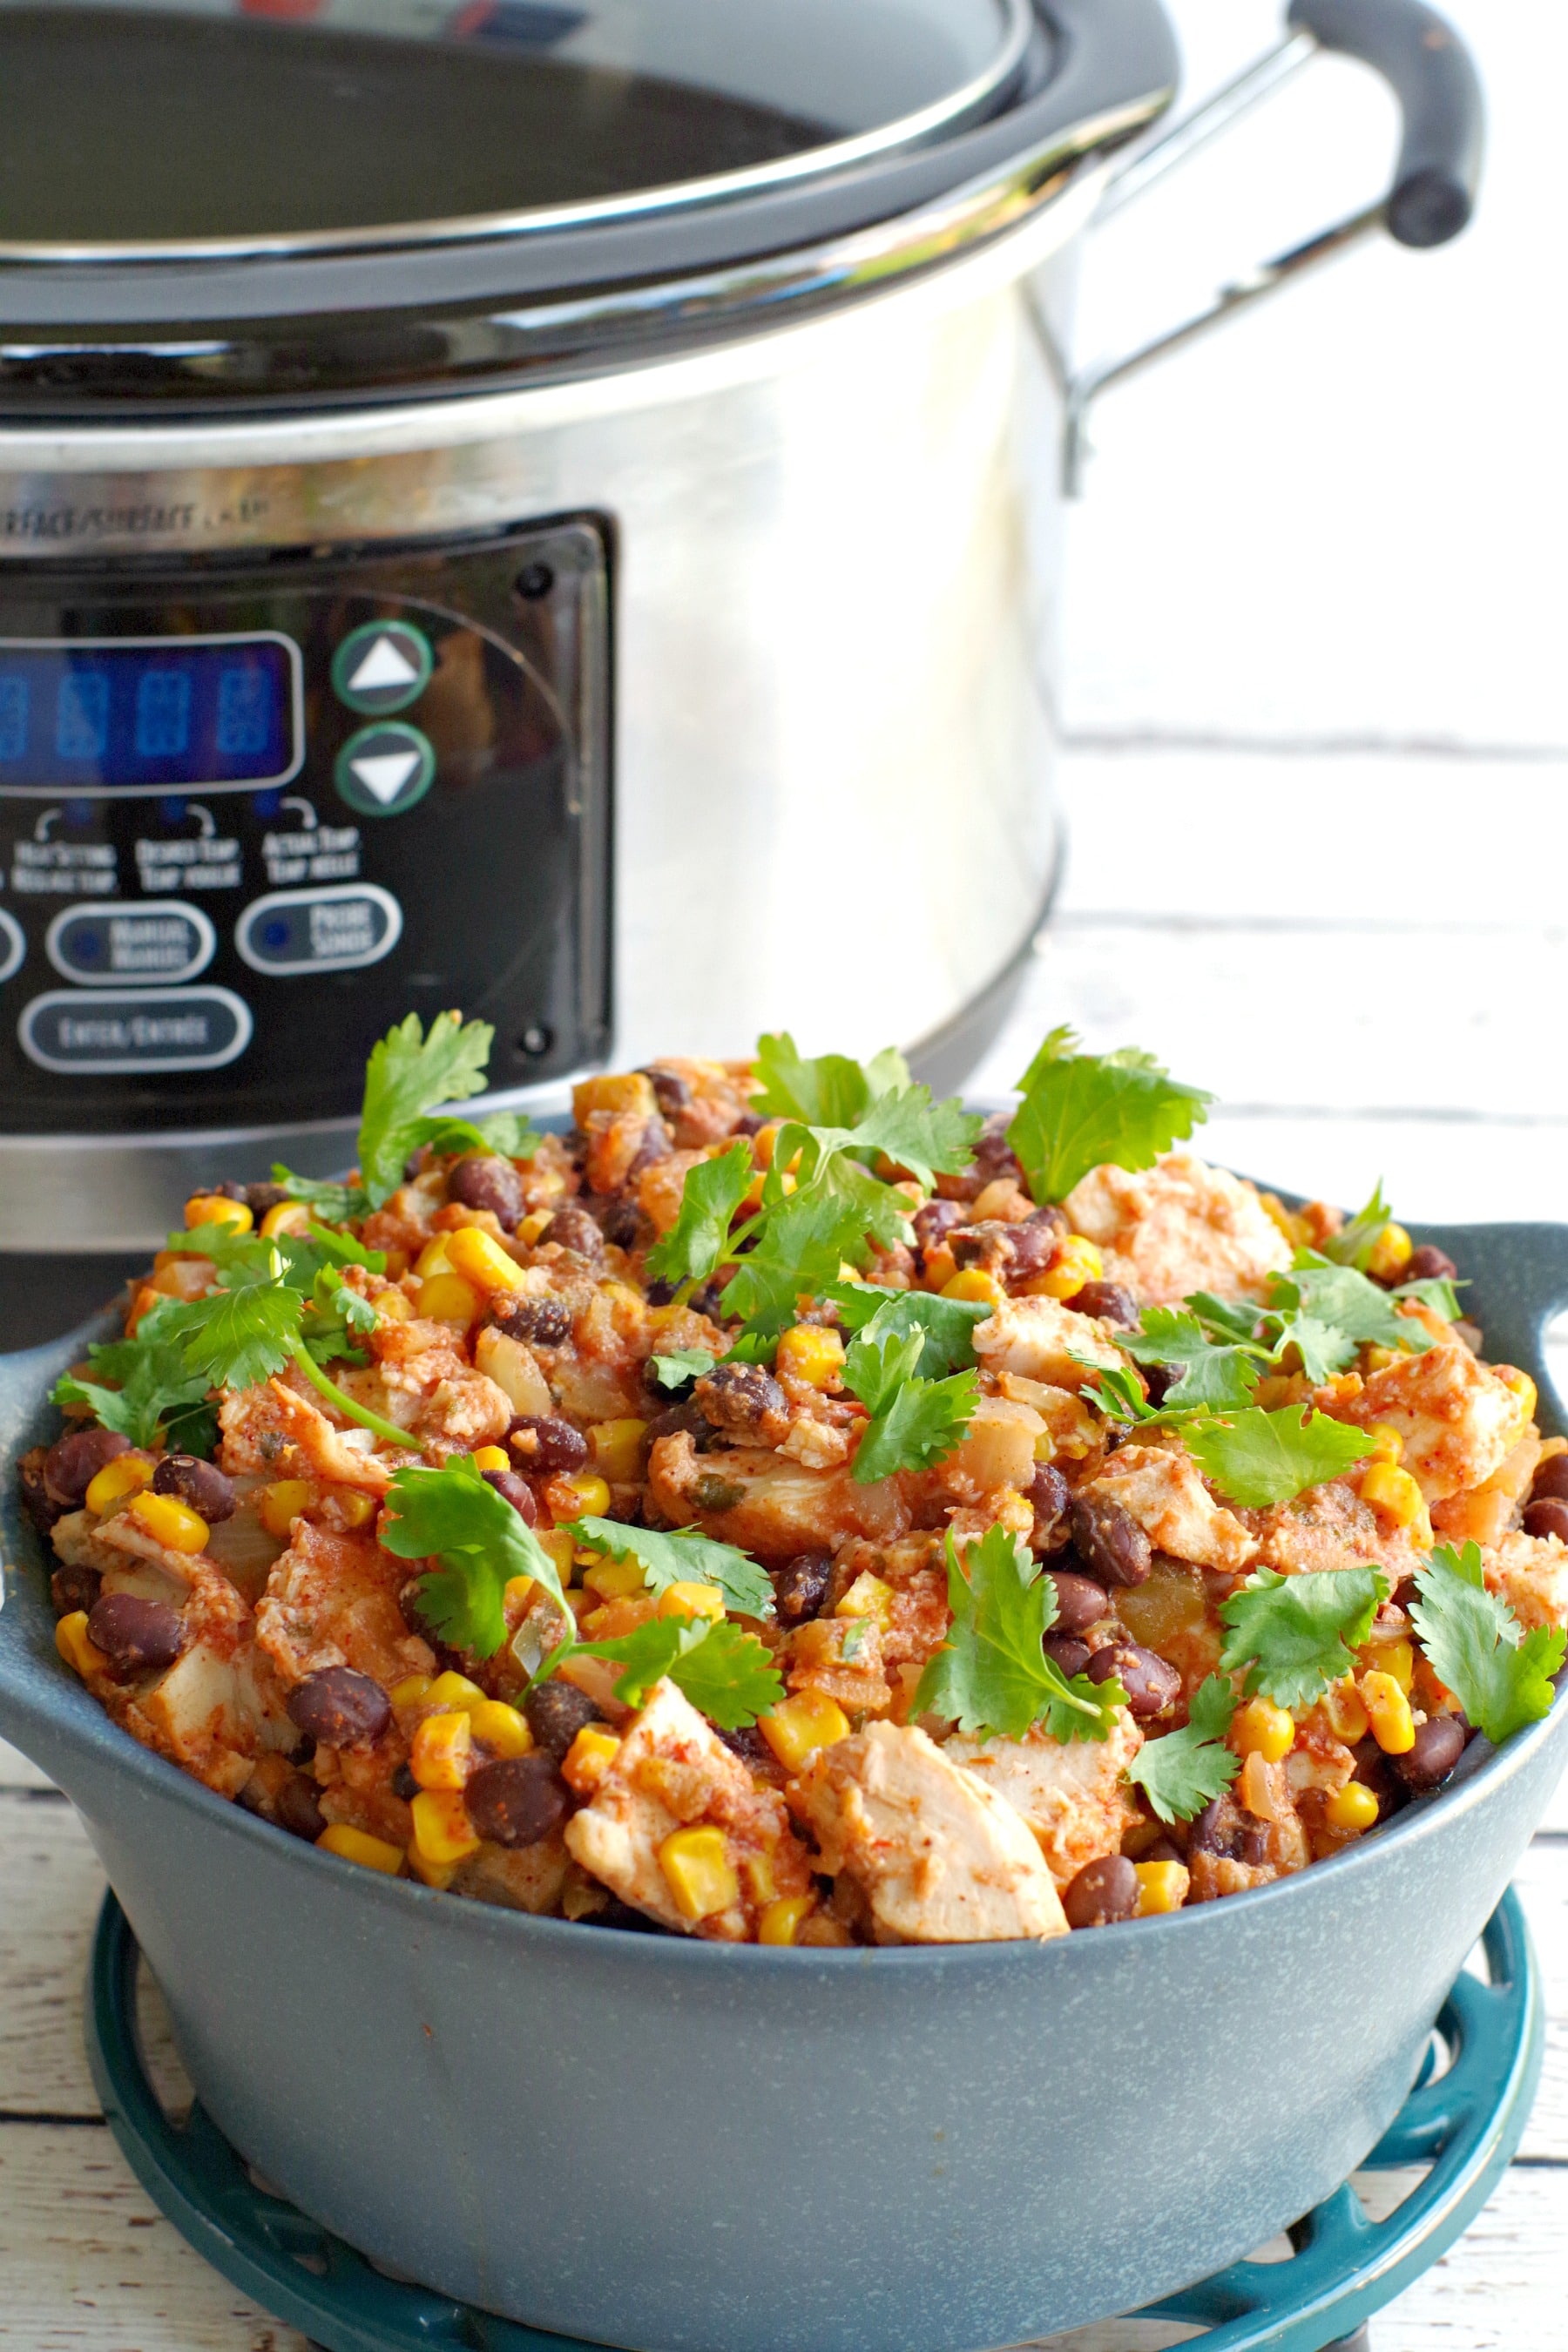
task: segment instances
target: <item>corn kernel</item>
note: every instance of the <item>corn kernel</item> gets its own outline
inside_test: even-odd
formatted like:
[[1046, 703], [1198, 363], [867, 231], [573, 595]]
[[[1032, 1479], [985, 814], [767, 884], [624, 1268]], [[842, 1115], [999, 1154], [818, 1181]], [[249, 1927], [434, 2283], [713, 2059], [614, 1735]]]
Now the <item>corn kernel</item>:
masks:
[[1352, 1748], [1366, 1737], [1370, 1728], [1369, 1718], [1353, 1679], [1347, 1676], [1331, 1686], [1322, 1700], [1323, 1713], [1335, 1738]]
[[1069, 1234], [1061, 1242], [1049, 1267], [1028, 1285], [1032, 1293], [1066, 1300], [1075, 1296], [1087, 1283], [1103, 1278], [1103, 1261], [1098, 1246], [1083, 1236]]
[[481, 1472], [511, 1470], [513, 1465], [505, 1449], [499, 1445], [488, 1444], [475, 1450], [470, 1457], [475, 1466]]
[[866, 1278], [862, 1271], [847, 1259], [841, 1258], [838, 1268], [838, 1282], [847, 1284], [864, 1284]]
[[815, 1897], [809, 1894], [796, 1896], [777, 1898], [766, 1905], [760, 1915], [758, 1922], [758, 1940], [761, 1944], [775, 1946], [795, 1946], [801, 1927], [815, 1907]]
[[643, 1419], [628, 1416], [590, 1425], [587, 1433], [595, 1471], [610, 1484], [627, 1484], [640, 1479], [643, 1466], [643, 1443], [647, 1424]]
[[521, 1575], [509, 1579], [503, 1590], [503, 1608], [509, 1618], [525, 1613], [531, 1604], [536, 1587], [536, 1581], [531, 1576]]
[[793, 1695], [759, 1718], [758, 1727], [779, 1762], [791, 1771], [798, 1770], [811, 1754], [848, 1736], [850, 1728], [848, 1718], [837, 1703], [820, 1691], [805, 1689]]
[[1395, 1222], [1384, 1226], [1374, 1241], [1366, 1264], [1365, 1271], [1375, 1279], [1386, 1282], [1396, 1278], [1410, 1262], [1414, 1246], [1410, 1234]]
[[289, 1538], [291, 1522], [303, 1513], [312, 1499], [314, 1490], [309, 1483], [301, 1480], [282, 1480], [274, 1482], [262, 1490], [259, 1510], [262, 1524], [267, 1532], [283, 1541]]
[[578, 1127], [585, 1127], [590, 1115], [595, 1112], [615, 1114], [630, 1111], [651, 1116], [658, 1107], [651, 1081], [640, 1072], [618, 1074], [603, 1074], [580, 1082], [573, 1088], [573, 1113]]
[[731, 1908], [739, 1901], [740, 1888], [736, 1872], [729, 1857], [721, 1830], [710, 1826], [679, 1829], [665, 1839], [658, 1849], [659, 1866], [679, 1909], [684, 1917], [694, 1922]]
[[431, 1685], [425, 1701], [432, 1710], [470, 1712], [473, 1706], [482, 1702], [486, 1696], [482, 1688], [468, 1677], [449, 1669], [439, 1675]]
[[679, 1618], [689, 1622], [700, 1618], [714, 1621], [723, 1618], [725, 1612], [724, 1594], [719, 1587], [699, 1581], [679, 1581], [669, 1586], [658, 1599], [658, 1614], [662, 1618]]
[[1496, 1366], [1495, 1370], [1506, 1387], [1511, 1391], [1518, 1401], [1521, 1428], [1533, 1420], [1538, 1402], [1538, 1393], [1535, 1382], [1529, 1374], [1510, 1366]]
[[1138, 1901], [1134, 1916], [1141, 1917], [1163, 1915], [1179, 1910], [1184, 1903], [1190, 1884], [1189, 1873], [1185, 1865], [1175, 1861], [1133, 1864], [1138, 1885]]
[[777, 1889], [771, 1853], [763, 1851], [749, 1853], [742, 1857], [742, 1871], [747, 1891], [752, 1901], [762, 1907], [776, 1898]]
[[395, 1709], [407, 1709], [420, 1705], [426, 1697], [432, 1686], [433, 1677], [416, 1673], [404, 1678], [389, 1689], [388, 1697]]
[[558, 1477], [551, 1483], [555, 1492], [570, 1497], [569, 1511], [573, 1517], [601, 1517], [607, 1511], [611, 1499], [609, 1486], [603, 1477], [594, 1473], [584, 1472], [569, 1476]]
[[446, 1246], [449, 1267], [484, 1294], [518, 1290], [524, 1281], [522, 1269], [498, 1240], [478, 1226], [466, 1226], [447, 1235]]
[[209, 1538], [210, 1529], [199, 1514], [176, 1497], [142, 1490], [130, 1507], [130, 1514], [163, 1546], [182, 1554], [193, 1555], [203, 1551]]
[[563, 1589], [570, 1583], [574, 1559], [574, 1538], [563, 1528], [535, 1529], [537, 1538], [556, 1570], [559, 1580]]
[[352, 1863], [388, 1875], [397, 1875], [404, 1867], [405, 1856], [401, 1848], [346, 1824], [331, 1824], [315, 1842], [317, 1848]]
[[481, 1842], [468, 1817], [459, 1790], [425, 1790], [411, 1801], [415, 1844], [423, 1859], [438, 1866], [457, 1864], [477, 1851]]
[[1370, 1647], [1363, 1654], [1374, 1661], [1376, 1669], [1390, 1675], [1408, 1697], [1412, 1688], [1415, 1665], [1415, 1654], [1409, 1639], [1402, 1638]]
[[593, 1564], [586, 1569], [582, 1580], [584, 1588], [604, 1601], [627, 1598], [643, 1591], [647, 1580], [641, 1564], [634, 1559], [615, 1560], [590, 1554]]
[[531, 1213], [520, 1221], [517, 1230], [517, 1238], [523, 1245], [531, 1248], [537, 1244], [548, 1226], [552, 1212], [549, 1210], [542, 1210]]
[[347, 1529], [357, 1529], [369, 1524], [376, 1515], [379, 1507], [375, 1498], [362, 1489], [346, 1487], [338, 1487], [331, 1490], [338, 1524]]
[[445, 1232], [438, 1234], [424, 1246], [416, 1259], [413, 1269], [416, 1276], [422, 1280], [436, 1275], [451, 1273], [453, 1268], [447, 1254], [447, 1246], [449, 1237]]
[[311, 1223], [311, 1215], [308, 1203], [286, 1201], [276, 1203], [263, 1214], [259, 1229], [261, 1235], [269, 1238], [279, 1236], [303, 1237], [309, 1234]]
[[1005, 1296], [1004, 1288], [994, 1276], [984, 1268], [976, 1266], [963, 1269], [943, 1286], [940, 1295], [946, 1297], [977, 1303], [985, 1302], [994, 1307], [1001, 1304]]
[[1232, 1725], [1229, 1743], [1241, 1757], [1259, 1756], [1267, 1764], [1279, 1762], [1289, 1751], [1295, 1740], [1295, 1725], [1290, 1713], [1265, 1697], [1258, 1696], [1239, 1710]]
[[1399, 1430], [1390, 1423], [1381, 1422], [1369, 1424], [1363, 1433], [1373, 1441], [1375, 1449], [1371, 1460], [1395, 1465], [1401, 1461], [1404, 1449], [1404, 1438]]
[[1408, 1471], [1387, 1460], [1374, 1460], [1363, 1474], [1361, 1482], [1361, 1496], [1402, 1528], [1415, 1524], [1425, 1511], [1425, 1503], [1419, 1486]]
[[422, 1281], [417, 1307], [421, 1317], [467, 1330], [477, 1321], [484, 1305], [479, 1294], [470, 1284], [457, 1274], [436, 1274]]
[[426, 1886], [437, 1892], [447, 1892], [456, 1878], [458, 1866], [457, 1863], [439, 1864], [426, 1860], [416, 1842], [407, 1848], [406, 1860], [410, 1873]]
[[374, 1310], [378, 1319], [385, 1322], [407, 1320], [412, 1317], [413, 1309], [408, 1297], [399, 1289], [390, 1288], [379, 1293], [374, 1302]]
[[1364, 1832], [1376, 1824], [1380, 1811], [1378, 1799], [1370, 1788], [1352, 1780], [1332, 1794], [1324, 1804], [1324, 1818], [1332, 1828], [1342, 1832], [1353, 1833]]
[[1375, 1670], [1362, 1676], [1360, 1690], [1373, 1736], [1384, 1754], [1395, 1755], [1406, 1753], [1415, 1746], [1415, 1729], [1409, 1700], [1393, 1675]]
[[789, 1377], [822, 1391], [837, 1384], [843, 1370], [846, 1350], [838, 1332], [818, 1326], [798, 1325], [784, 1332], [779, 1340], [775, 1366], [781, 1377]]
[[409, 1767], [421, 1788], [435, 1790], [461, 1790], [472, 1764], [472, 1737], [468, 1714], [454, 1711], [426, 1715], [415, 1731]]
[[532, 1751], [534, 1741], [526, 1719], [517, 1708], [499, 1700], [486, 1699], [474, 1706], [467, 1717], [473, 1737], [495, 1757], [510, 1759], [525, 1756]]
[[581, 1797], [590, 1797], [615, 1759], [620, 1745], [619, 1738], [614, 1734], [587, 1726], [578, 1732], [561, 1766], [562, 1774], [570, 1788]]
[[150, 1483], [153, 1475], [153, 1464], [128, 1454], [110, 1461], [93, 1476], [87, 1488], [84, 1498], [87, 1509], [100, 1517], [126, 1496], [136, 1493]]
[[1364, 1361], [1368, 1371], [1377, 1371], [1401, 1362], [1403, 1351], [1382, 1345], [1375, 1344], [1367, 1346], [1364, 1351]]
[[107, 1669], [109, 1661], [90, 1640], [88, 1633], [88, 1612], [78, 1609], [60, 1619], [56, 1625], [56, 1645], [59, 1654], [84, 1680], [90, 1672], [101, 1672]]
[[219, 1194], [198, 1194], [186, 1201], [184, 1211], [184, 1223], [188, 1231], [208, 1224], [226, 1227], [237, 1234], [250, 1233], [254, 1222], [251, 1211], [245, 1203]]
[[894, 1596], [892, 1590], [886, 1582], [869, 1571], [861, 1571], [836, 1604], [834, 1615], [840, 1618], [873, 1619], [883, 1628], [889, 1624]]

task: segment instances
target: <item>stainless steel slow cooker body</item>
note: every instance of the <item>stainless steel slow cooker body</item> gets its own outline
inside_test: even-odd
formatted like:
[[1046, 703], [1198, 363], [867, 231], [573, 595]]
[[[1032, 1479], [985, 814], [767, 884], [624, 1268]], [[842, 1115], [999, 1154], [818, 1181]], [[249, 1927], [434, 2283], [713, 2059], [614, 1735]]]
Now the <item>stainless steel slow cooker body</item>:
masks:
[[[447, 820], [436, 730], [414, 880], [377, 866], [396, 829], [335, 754], [301, 799], [316, 842], [354, 813], [352, 878], [265, 898], [349, 896], [321, 937], [370, 940], [360, 962], [310, 947], [297, 907], [262, 922], [258, 888], [294, 871], [239, 824], [230, 864], [136, 839], [73, 930], [71, 825], [87, 803], [8, 793], [0, 724], [0, 824], [44, 904], [10, 896], [0, 1051], [23, 1044], [0, 1098], [0, 1251], [128, 1247], [156, 1240], [184, 1188], [255, 1169], [264, 1136], [295, 1164], [322, 1170], [344, 1158], [361, 1050], [392, 999], [496, 1017], [498, 1097], [532, 1095], [607, 1052], [736, 1051], [770, 1023], [863, 1051], [897, 1037], [932, 1077], [954, 1084], [1002, 1018], [1056, 879], [1051, 688], [1064, 480], [1098, 377], [1073, 383], [1060, 358], [1079, 239], [1100, 206], [1142, 184], [1324, 42], [1379, 66], [1405, 103], [1406, 142], [1391, 199], [1258, 274], [1254, 294], [1376, 226], [1428, 244], [1463, 226], [1478, 170], [1479, 103], [1463, 51], [1415, 0], [1296, 0], [1285, 46], [1191, 125], [1127, 162], [1116, 153], [1169, 103], [1174, 51], [1154, 0], [969, 0], [955, 13], [907, 3], [926, 26], [961, 24], [966, 41], [879, 108], [864, 80], [828, 129], [742, 169], [550, 207], [202, 238], [182, 223], [132, 247], [81, 232], [0, 241], [0, 672], [47, 608], [68, 613], [50, 660], [90, 666], [82, 614], [111, 612], [107, 633], [200, 631], [204, 593], [327, 595], [373, 637], [407, 584], [516, 678], [564, 742], [562, 878], [541, 896], [527, 838]], [[212, 940], [203, 986], [162, 993], [228, 1000], [221, 1060], [121, 1066], [100, 1041], [149, 1004], [141, 972], [102, 988], [103, 915], [129, 918], [173, 876], [195, 911], [167, 918], [176, 956]], [[541, 638], [443, 587], [534, 532], [558, 534], [517, 584], [581, 559], [582, 589], [567, 620]], [[526, 942], [454, 980], [454, 959], [484, 914], [517, 904], [516, 927], [557, 938], [548, 1019], [518, 993]], [[343, 673], [307, 649], [300, 709], [312, 740]], [[190, 805], [142, 786], [137, 825], [191, 833]], [[584, 21], [569, 10], [522, 10], [537, 38]], [[246, 1093], [246, 1067], [270, 1053], [270, 1091]], [[569, 693], [552, 667], [563, 632], [576, 646]]]

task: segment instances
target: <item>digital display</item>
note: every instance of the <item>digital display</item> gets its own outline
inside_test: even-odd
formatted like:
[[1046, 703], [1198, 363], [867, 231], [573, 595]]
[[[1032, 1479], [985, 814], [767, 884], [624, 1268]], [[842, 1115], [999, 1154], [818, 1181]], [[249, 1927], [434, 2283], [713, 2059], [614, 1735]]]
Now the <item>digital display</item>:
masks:
[[162, 792], [277, 785], [296, 773], [302, 761], [300, 656], [290, 639], [271, 634], [202, 638], [33, 641], [0, 640], [0, 795]]

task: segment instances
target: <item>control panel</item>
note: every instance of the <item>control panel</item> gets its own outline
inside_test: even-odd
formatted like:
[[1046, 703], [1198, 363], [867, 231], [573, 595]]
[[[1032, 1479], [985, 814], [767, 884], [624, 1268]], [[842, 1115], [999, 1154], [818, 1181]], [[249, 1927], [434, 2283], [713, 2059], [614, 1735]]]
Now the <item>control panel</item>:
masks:
[[238, 567], [123, 565], [81, 576], [47, 566], [0, 576], [0, 1133], [57, 1134], [288, 1125], [353, 1115], [367, 1050], [395, 1019], [454, 1007], [495, 1024], [492, 1087], [536, 1084], [604, 1055], [609, 1024], [610, 677], [608, 551], [595, 522], [571, 519], [455, 546], [268, 560]]

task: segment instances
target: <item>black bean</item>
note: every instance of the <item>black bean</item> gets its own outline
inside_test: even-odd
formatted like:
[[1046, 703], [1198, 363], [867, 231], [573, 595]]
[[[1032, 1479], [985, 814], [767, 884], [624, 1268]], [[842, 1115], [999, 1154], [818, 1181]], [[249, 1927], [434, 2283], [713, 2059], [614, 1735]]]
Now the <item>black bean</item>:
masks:
[[722, 1282], [710, 1280], [698, 1287], [690, 1296], [689, 1305], [692, 1312], [714, 1322], [722, 1322], [721, 1297], [726, 1285]]
[[43, 1460], [45, 1490], [56, 1502], [79, 1506], [92, 1479], [106, 1464], [131, 1450], [127, 1437], [103, 1427], [94, 1426], [69, 1432], [50, 1446]]
[[1152, 1549], [1148, 1535], [1126, 1509], [1113, 1500], [1081, 1490], [1073, 1496], [1071, 1509], [1072, 1538], [1079, 1553], [1097, 1580], [1114, 1587], [1134, 1587], [1147, 1580], [1152, 1566]]
[[534, 1496], [525, 1478], [510, 1470], [486, 1470], [482, 1475], [484, 1483], [495, 1489], [531, 1527], [537, 1523], [538, 1508]]
[[1188, 1840], [1188, 1854], [1205, 1853], [1257, 1867], [1263, 1865], [1268, 1860], [1268, 1825], [1245, 1810], [1232, 1795], [1226, 1794], [1213, 1800], [1193, 1822]]
[[316, 1784], [303, 1773], [294, 1773], [280, 1785], [272, 1801], [274, 1815], [279, 1825], [289, 1834], [314, 1843], [323, 1833], [328, 1824], [320, 1808]]
[[614, 1202], [605, 1214], [603, 1232], [605, 1241], [625, 1251], [634, 1250], [644, 1241], [652, 1238], [652, 1225], [634, 1202], [626, 1200]]
[[729, 1730], [715, 1726], [717, 1736], [721, 1742], [750, 1767], [769, 1767], [773, 1761], [773, 1753], [762, 1733], [753, 1726]]
[[1092, 1860], [1077, 1872], [1063, 1893], [1062, 1905], [1070, 1928], [1081, 1930], [1131, 1919], [1136, 1909], [1141, 1887], [1132, 1863], [1118, 1853]]
[[1136, 1719], [1148, 1719], [1164, 1713], [1181, 1696], [1182, 1683], [1179, 1672], [1151, 1649], [1137, 1643], [1122, 1642], [1110, 1644], [1093, 1653], [1086, 1671], [1097, 1685], [1116, 1676], [1123, 1686], [1130, 1710]]
[[584, 1209], [568, 1202], [553, 1213], [542, 1238], [587, 1258], [595, 1258], [603, 1253], [605, 1234], [595, 1219]]
[[1531, 1489], [1532, 1499], [1568, 1500], [1568, 1452], [1551, 1456], [1536, 1472]]
[[788, 1400], [780, 1383], [764, 1366], [743, 1363], [718, 1365], [695, 1384], [694, 1400], [710, 1423], [741, 1438], [758, 1435], [773, 1423], [782, 1434], [788, 1413]]
[[405, 1802], [411, 1802], [420, 1792], [420, 1785], [407, 1761], [398, 1763], [392, 1775], [390, 1785], [394, 1795]]
[[565, 1757], [579, 1731], [604, 1719], [600, 1710], [586, 1695], [571, 1685], [553, 1678], [531, 1689], [521, 1703], [521, 1710], [539, 1749], [558, 1761]]
[[1466, 1746], [1465, 1727], [1454, 1717], [1434, 1717], [1416, 1727], [1414, 1746], [1403, 1755], [1390, 1759], [1394, 1769], [1409, 1789], [1424, 1790], [1437, 1788], [1453, 1772]]
[[647, 1076], [651, 1083], [660, 1111], [668, 1117], [674, 1117], [689, 1106], [693, 1098], [690, 1085], [679, 1074], [656, 1064], [645, 1067], [639, 1074]]
[[1054, 1630], [1065, 1634], [1078, 1634], [1109, 1614], [1110, 1603], [1107, 1590], [1089, 1578], [1072, 1571], [1058, 1570], [1051, 1571], [1049, 1580], [1055, 1588], [1057, 1610]]
[[1157, 1838], [1137, 1856], [1139, 1862], [1148, 1864], [1162, 1862], [1185, 1863], [1185, 1857], [1173, 1839], [1163, 1835]]
[[1444, 1251], [1430, 1244], [1422, 1244], [1415, 1248], [1409, 1260], [1395, 1280], [1400, 1283], [1441, 1278], [1454, 1279], [1458, 1272], [1456, 1264]]
[[1069, 1680], [1085, 1671], [1089, 1664], [1092, 1654], [1088, 1645], [1072, 1635], [1053, 1631], [1047, 1633], [1043, 1640], [1043, 1650]]
[[184, 1644], [184, 1630], [179, 1612], [168, 1604], [121, 1592], [103, 1595], [94, 1605], [88, 1618], [89, 1638], [124, 1673], [164, 1669], [178, 1657]]
[[211, 1526], [231, 1517], [237, 1505], [233, 1484], [215, 1465], [195, 1456], [177, 1454], [165, 1456], [159, 1464], [153, 1479], [153, 1492], [177, 1497]]
[[963, 1209], [959, 1202], [938, 1198], [926, 1203], [915, 1213], [912, 1223], [916, 1243], [922, 1253], [936, 1249], [952, 1229], [963, 1222]]
[[1523, 1521], [1525, 1531], [1533, 1538], [1542, 1538], [1555, 1537], [1568, 1543], [1568, 1501], [1549, 1496], [1531, 1502], [1524, 1511]]
[[545, 1475], [574, 1473], [584, 1465], [589, 1452], [587, 1440], [567, 1421], [557, 1415], [521, 1415], [514, 1419], [508, 1432], [508, 1444], [525, 1470]]
[[1011, 1242], [1011, 1228], [1000, 1220], [985, 1220], [953, 1229], [948, 1236], [948, 1247], [955, 1264], [962, 1271], [980, 1268], [995, 1273], [1014, 1271], [1014, 1253]]
[[1026, 1496], [1036, 1516], [1030, 1536], [1031, 1547], [1038, 1552], [1059, 1549], [1067, 1540], [1072, 1496], [1064, 1476], [1049, 1464], [1037, 1465]]
[[241, 1203], [247, 1203], [249, 1187], [246, 1184], [232, 1181], [225, 1181], [201, 1187], [201, 1197], [229, 1199]]
[[573, 1318], [569, 1307], [561, 1299], [544, 1297], [523, 1297], [493, 1308], [488, 1319], [491, 1326], [505, 1335], [529, 1345], [552, 1347], [563, 1344], [570, 1335]]
[[1006, 1129], [1010, 1123], [1010, 1115], [1005, 1112], [992, 1115], [975, 1145], [973, 1169], [969, 1172], [971, 1178], [978, 1180], [975, 1185], [975, 1195], [990, 1182], [1003, 1177], [1010, 1177], [1022, 1184], [1023, 1169], [1006, 1139]]
[[511, 1161], [498, 1155], [476, 1155], [460, 1159], [448, 1172], [447, 1182], [448, 1199], [472, 1210], [492, 1212], [505, 1233], [514, 1232], [523, 1210], [522, 1181]]
[[256, 1182], [242, 1187], [242, 1197], [258, 1223], [273, 1208], [282, 1205], [290, 1196], [284, 1186], [269, 1182]]
[[1391, 1760], [1379, 1748], [1374, 1738], [1369, 1734], [1356, 1744], [1352, 1751], [1355, 1760], [1352, 1779], [1369, 1789], [1378, 1798], [1380, 1821], [1385, 1819], [1406, 1801], [1407, 1790], [1394, 1769]]
[[83, 1564], [58, 1568], [51, 1574], [50, 1586], [51, 1601], [58, 1619], [80, 1611], [90, 1612], [98, 1600], [100, 1588], [100, 1578], [98, 1571]]
[[1147, 1387], [1150, 1402], [1156, 1406], [1163, 1404], [1172, 1390], [1182, 1379], [1187, 1368], [1184, 1363], [1167, 1365], [1152, 1364], [1139, 1367]]
[[826, 1596], [832, 1570], [832, 1559], [826, 1551], [815, 1551], [799, 1554], [773, 1576], [778, 1618], [787, 1626], [795, 1626], [817, 1615]]
[[1140, 1310], [1131, 1294], [1123, 1285], [1096, 1279], [1087, 1284], [1065, 1303], [1073, 1311], [1104, 1319], [1129, 1329], [1135, 1328], [1140, 1321]]
[[647, 1304], [653, 1307], [667, 1306], [673, 1302], [679, 1285], [672, 1281], [658, 1278], [647, 1282], [645, 1294]]
[[307, 1675], [289, 1691], [286, 1710], [295, 1726], [326, 1746], [350, 1748], [372, 1744], [386, 1728], [392, 1718], [391, 1704], [383, 1686], [371, 1677], [345, 1666], [332, 1666]]
[[491, 1761], [471, 1773], [463, 1790], [464, 1805], [475, 1831], [481, 1838], [511, 1849], [535, 1845], [552, 1833], [565, 1818], [570, 1808], [567, 1791], [552, 1758], [540, 1753], [524, 1757]]

